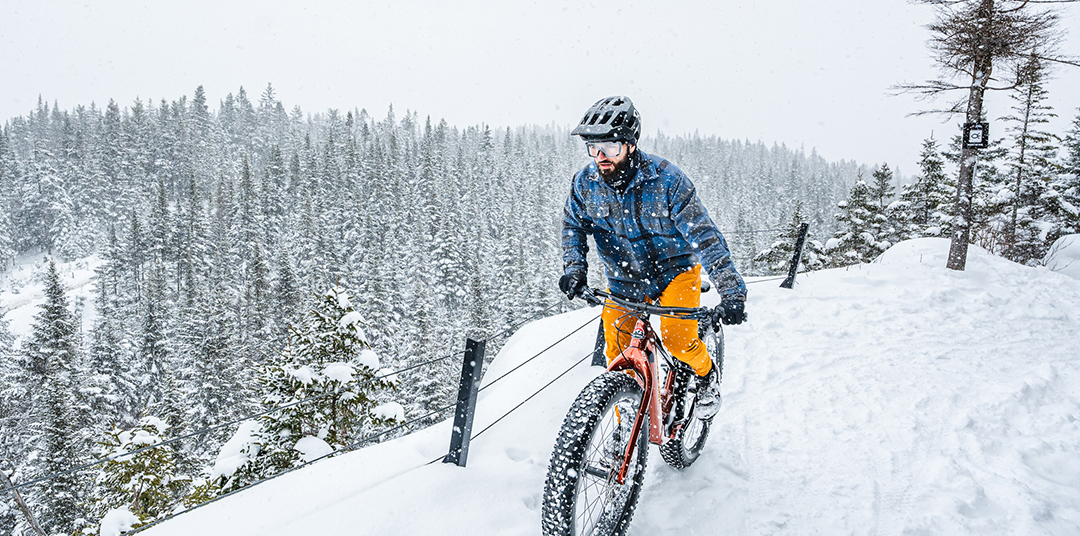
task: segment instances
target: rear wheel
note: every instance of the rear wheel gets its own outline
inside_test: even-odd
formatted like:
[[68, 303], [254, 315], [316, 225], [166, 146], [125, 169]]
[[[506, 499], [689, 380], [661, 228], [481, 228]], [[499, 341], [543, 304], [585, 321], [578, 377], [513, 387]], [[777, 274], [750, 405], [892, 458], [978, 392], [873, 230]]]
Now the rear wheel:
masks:
[[634, 379], [622, 372], [610, 372], [597, 377], [581, 392], [566, 416], [552, 454], [545, 484], [542, 518], [543, 534], [565, 536], [606, 535], [624, 535], [632, 517], [643, 481], [648, 450], [647, 417], [638, 436], [631, 463], [623, 484], [617, 483], [617, 476], [625, 456], [631, 430], [642, 399], [642, 390]]
[[[680, 422], [675, 424], [675, 433], [659, 449], [664, 460], [674, 468], [683, 469], [693, 464], [700, 455], [707, 439], [712, 419], [700, 419], [695, 415], [696, 403], [696, 392], [683, 385], [675, 385], [675, 396], [683, 397], [686, 416]], [[707, 350], [713, 361], [713, 366], [717, 368], [718, 382], [723, 370], [723, 332], [708, 330], [705, 323], [699, 329], [699, 336], [706, 345]]]

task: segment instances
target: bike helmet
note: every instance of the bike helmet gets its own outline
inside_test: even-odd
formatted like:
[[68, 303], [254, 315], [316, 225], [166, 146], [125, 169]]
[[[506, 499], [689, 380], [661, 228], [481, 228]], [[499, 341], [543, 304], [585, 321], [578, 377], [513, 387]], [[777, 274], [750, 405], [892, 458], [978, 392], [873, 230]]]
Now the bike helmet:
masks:
[[614, 96], [600, 100], [590, 107], [581, 121], [572, 131], [570, 135], [577, 135], [588, 141], [609, 140], [619, 140], [636, 145], [641, 133], [641, 122], [640, 115], [629, 98], [624, 96]]

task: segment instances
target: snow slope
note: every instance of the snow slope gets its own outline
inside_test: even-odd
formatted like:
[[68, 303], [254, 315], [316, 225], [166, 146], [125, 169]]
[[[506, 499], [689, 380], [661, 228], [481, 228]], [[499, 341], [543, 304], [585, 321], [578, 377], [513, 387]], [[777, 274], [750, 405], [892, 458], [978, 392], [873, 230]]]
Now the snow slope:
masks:
[[[727, 329], [728, 356], [724, 382], [725, 400], [702, 458], [685, 472], [670, 469], [652, 446], [642, 498], [630, 535], [811, 534], [1079, 534], [1080, 526], [1080, 280], [1041, 268], [1022, 267], [971, 248], [966, 272], [945, 270], [947, 240], [924, 239], [897, 244], [873, 264], [801, 275], [794, 290], [778, 289], [776, 280], [751, 285], [748, 324]], [[434, 462], [447, 450], [451, 426], [446, 422], [403, 438], [318, 463], [191, 512], [146, 531], [150, 536], [349, 534], [427, 535], [490, 534], [539, 535], [542, 486], [550, 450], [564, 414], [579, 390], [601, 369], [581, 365], [474, 440], [466, 469]], [[585, 309], [531, 323], [513, 336], [486, 373], [488, 379], [500, 376], [582, 325], [588, 325], [518, 371], [481, 392], [474, 431], [481, 430], [591, 351], [598, 309]]]

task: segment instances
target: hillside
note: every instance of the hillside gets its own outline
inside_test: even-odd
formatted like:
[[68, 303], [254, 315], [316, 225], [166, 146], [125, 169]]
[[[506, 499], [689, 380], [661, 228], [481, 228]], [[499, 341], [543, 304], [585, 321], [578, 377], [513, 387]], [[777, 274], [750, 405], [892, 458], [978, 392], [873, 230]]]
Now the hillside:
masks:
[[[947, 240], [925, 239], [898, 244], [872, 264], [803, 275], [793, 291], [776, 288], [774, 281], [751, 285], [748, 325], [729, 328], [724, 404], [705, 453], [692, 468], [681, 472], [666, 467], [653, 447], [645, 488], [630, 534], [1075, 534], [1080, 532], [1080, 376], [1075, 341], [1080, 340], [1080, 281], [1042, 268], [1021, 267], [972, 248], [966, 272], [946, 271]], [[564, 413], [579, 389], [600, 370], [581, 365], [474, 441], [466, 469], [430, 462], [445, 453], [450, 433], [447, 423], [371, 448], [318, 463], [149, 529], [147, 535], [444, 534], [539, 534], [539, 504], [550, 448]], [[589, 326], [481, 394], [475, 430], [481, 430], [590, 351], [596, 329]], [[527, 325], [509, 341], [487, 373], [496, 378], [595, 316], [597, 310], [583, 309]]]

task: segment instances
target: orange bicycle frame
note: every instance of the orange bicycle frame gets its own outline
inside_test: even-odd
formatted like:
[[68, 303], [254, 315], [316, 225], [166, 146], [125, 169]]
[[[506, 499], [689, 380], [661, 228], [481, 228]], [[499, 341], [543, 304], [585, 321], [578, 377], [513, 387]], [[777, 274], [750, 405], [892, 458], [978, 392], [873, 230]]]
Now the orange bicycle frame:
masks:
[[[635, 325], [630, 345], [615, 358], [607, 367], [607, 371], [631, 371], [643, 390], [642, 399], [631, 432], [626, 454], [617, 477], [619, 484], [624, 483], [639, 435], [643, 428], [646, 412], [649, 418], [649, 442], [659, 445], [666, 439], [663, 428], [664, 424], [663, 420], [670, 410], [673, 401], [672, 390], [673, 375], [669, 375], [668, 381], [663, 392], [658, 388], [659, 380], [659, 367], [656, 361], [657, 351], [657, 337], [649, 322], [639, 317]], [[647, 408], [647, 412], [641, 410]]]

